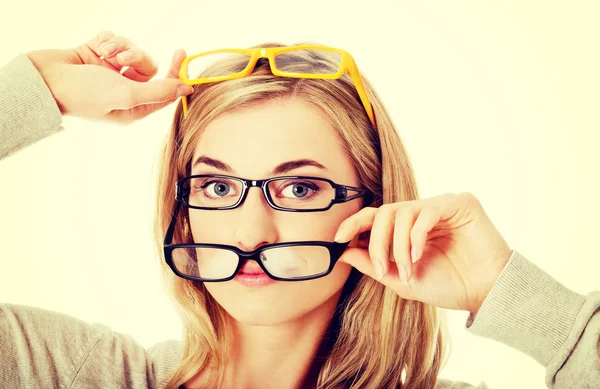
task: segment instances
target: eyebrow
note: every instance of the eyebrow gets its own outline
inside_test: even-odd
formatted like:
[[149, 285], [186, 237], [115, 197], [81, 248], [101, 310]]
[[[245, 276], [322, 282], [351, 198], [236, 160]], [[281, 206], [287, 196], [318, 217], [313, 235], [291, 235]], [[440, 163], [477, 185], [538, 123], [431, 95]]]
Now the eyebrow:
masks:
[[[328, 171], [326, 167], [320, 163], [312, 159], [299, 159], [285, 162], [280, 164], [273, 169], [270, 174], [273, 175], [278, 175], [306, 166], [312, 166], [323, 170]], [[233, 169], [226, 163], [216, 159], [205, 156], [200, 156], [193, 162], [192, 168], [193, 168], [201, 164], [205, 164], [229, 173], [233, 173]]]

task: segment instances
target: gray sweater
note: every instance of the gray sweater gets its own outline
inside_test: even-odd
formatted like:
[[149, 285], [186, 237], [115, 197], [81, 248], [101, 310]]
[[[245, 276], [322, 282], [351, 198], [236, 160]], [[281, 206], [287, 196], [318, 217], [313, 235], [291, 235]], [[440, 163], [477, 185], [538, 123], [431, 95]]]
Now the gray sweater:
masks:
[[[23, 388], [142, 388], [155, 389], [164, 388], [169, 375], [176, 367], [181, 356], [181, 346], [178, 341], [168, 340], [145, 349], [129, 336], [118, 333], [101, 324], [85, 322], [73, 317], [39, 308], [0, 303], [0, 389]], [[532, 357], [546, 368], [546, 387], [557, 389], [578, 388], [600, 388], [600, 292], [596, 291], [584, 296], [569, 290], [528, 260], [514, 249], [513, 254], [494, 285], [477, 315], [470, 314], [465, 325], [467, 332], [499, 341]], [[0, 159], [41, 139], [63, 130], [61, 113], [46, 84], [27, 56], [21, 53], [0, 70]], [[440, 379], [435, 389], [487, 389], [485, 382], [476, 387], [468, 384]], [[516, 380], [515, 387], [520, 387]]]

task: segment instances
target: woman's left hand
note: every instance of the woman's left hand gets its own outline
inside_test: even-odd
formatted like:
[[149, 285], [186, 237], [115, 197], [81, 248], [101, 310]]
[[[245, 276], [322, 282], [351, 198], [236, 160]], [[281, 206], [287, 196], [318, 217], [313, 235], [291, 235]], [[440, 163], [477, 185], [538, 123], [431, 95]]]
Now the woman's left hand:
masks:
[[[335, 241], [346, 242], [362, 232], [370, 230], [368, 249], [350, 246], [339, 260], [353, 266], [363, 273], [378, 280], [406, 299], [417, 300], [443, 308], [477, 312], [513, 252], [490, 220], [476, 197], [469, 193], [447, 194], [425, 199], [385, 204], [378, 208], [366, 207], [345, 220], [340, 226]], [[375, 269], [380, 265], [385, 275], [381, 278], [376, 276]]]

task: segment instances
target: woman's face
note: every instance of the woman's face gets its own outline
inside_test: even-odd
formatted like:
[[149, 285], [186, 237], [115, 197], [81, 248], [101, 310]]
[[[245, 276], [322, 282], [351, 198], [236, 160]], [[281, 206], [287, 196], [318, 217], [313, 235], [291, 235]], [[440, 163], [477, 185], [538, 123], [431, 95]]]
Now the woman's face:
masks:
[[[223, 114], [208, 124], [195, 149], [192, 162], [203, 156], [204, 162], [193, 167], [191, 174], [221, 174], [254, 180], [265, 179], [276, 176], [295, 175], [322, 177], [343, 185], [360, 186], [351, 160], [343, 150], [336, 131], [319, 110], [300, 99], [290, 99], [283, 101], [273, 100]], [[287, 212], [275, 210], [269, 206], [260, 188], [252, 187], [249, 191], [244, 203], [237, 208], [229, 210], [207, 210], [189, 209], [189, 215], [194, 242], [228, 244], [248, 252], [269, 243], [314, 240], [332, 242], [340, 223], [360, 209], [361, 199], [333, 205], [329, 210], [320, 212]], [[329, 275], [314, 280], [292, 282], [278, 281], [262, 286], [247, 286], [234, 280], [223, 282], [205, 282], [205, 286], [214, 299], [237, 321], [257, 325], [276, 325], [297, 319], [319, 309], [333, 309], [351, 269], [349, 265], [339, 262]], [[250, 260], [247, 266], [258, 267], [257, 263]], [[289, 163], [295, 161], [311, 161], [315, 163]]]

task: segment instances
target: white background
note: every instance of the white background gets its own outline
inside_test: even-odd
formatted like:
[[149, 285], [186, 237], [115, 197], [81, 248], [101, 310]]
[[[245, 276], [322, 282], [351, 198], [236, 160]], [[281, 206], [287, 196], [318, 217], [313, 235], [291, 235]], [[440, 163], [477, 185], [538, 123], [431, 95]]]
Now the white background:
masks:
[[[104, 29], [129, 37], [158, 61], [163, 77], [175, 49], [184, 47], [188, 54], [221, 47], [242, 47], [276, 41], [288, 44], [309, 40], [349, 50], [386, 105], [411, 156], [423, 198], [449, 191], [473, 191], [509, 244], [572, 290], [584, 294], [599, 288], [600, 256], [597, 251], [600, 189], [598, 185], [600, 108], [599, 8], [596, 2], [472, 2], [347, 1], [257, 2], [180, 1], [152, 2], [107, 0], [100, 2], [34, 0], [2, 4], [0, 67], [17, 55], [35, 49], [64, 48], [82, 44]], [[151, 232], [154, 192], [154, 170], [159, 144], [168, 130], [174, 105], [127, 128], [65, 117], [65, 131], [49, 137], [0, 161], [0, 300], [60, 311], [91, 322], [101, 322], [133, 337], [145, 346], [180, 335], [180, 323], [160, 285]], [[468, 313], [448, 311], [452, 331], [453, 355], [440, 376], [477, 384], [484, 379], [491, 388], [544, 388], [544, 369], [531, 358], [500, 343], [468, 334], [463, 327]]]

